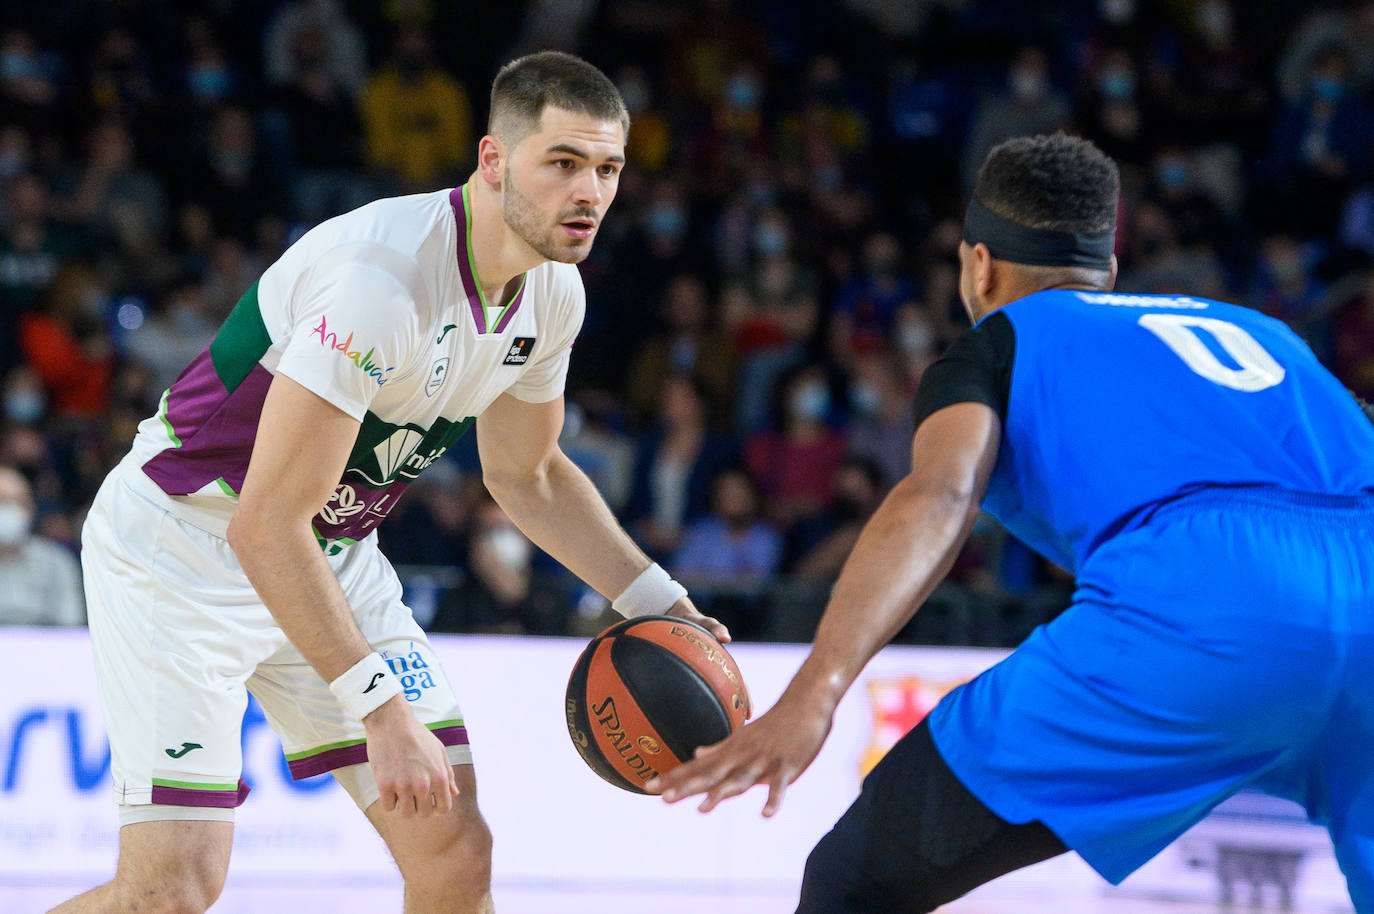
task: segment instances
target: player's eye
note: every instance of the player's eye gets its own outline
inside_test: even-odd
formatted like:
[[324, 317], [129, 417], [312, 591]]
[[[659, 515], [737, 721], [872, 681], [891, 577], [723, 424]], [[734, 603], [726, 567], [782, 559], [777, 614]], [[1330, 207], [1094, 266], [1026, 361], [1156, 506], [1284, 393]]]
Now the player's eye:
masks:
[[563, 170], [569, 170], [576, 167], [576, 163], [571, 158], [562, 158], [554, 161], [555, 168], [556, 167]]
[[607, 177], [613, 177], [619, 174], [619, 167], [613, 164], [603, 164], [599, 169], [600, 175]]

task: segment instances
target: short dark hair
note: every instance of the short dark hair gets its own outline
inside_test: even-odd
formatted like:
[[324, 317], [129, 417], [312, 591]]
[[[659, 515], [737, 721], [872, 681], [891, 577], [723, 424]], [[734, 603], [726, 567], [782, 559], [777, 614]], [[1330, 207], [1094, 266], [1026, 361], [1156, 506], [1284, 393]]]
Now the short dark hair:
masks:
[[1115, 229], [1120, 183], [1118, 168], [1111, 158], [1087, 140], [1058, 133], [1009, 139], [990, 150], [978, 172], [972, 195], [986, 208], [1005, 218], [1028, 227], [1062, 232], [1095, 234]]
[[629, 113], [617, 88], [597, 67], [574, 55], [557, 51], [542, 51], [511, 60], [500, 69], [492, 84], [488, 131], [509, 141], [516, 141], [535, 129], [545, 108], [551, 106], [608, 120], [618, 120], [627, 135], [630, 127]]

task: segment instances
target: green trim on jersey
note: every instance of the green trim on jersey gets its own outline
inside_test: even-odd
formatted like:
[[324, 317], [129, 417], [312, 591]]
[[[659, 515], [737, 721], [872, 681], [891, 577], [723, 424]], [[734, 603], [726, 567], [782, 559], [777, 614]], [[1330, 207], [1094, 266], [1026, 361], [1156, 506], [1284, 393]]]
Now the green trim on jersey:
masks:
[[224, 494], [237, 498], [239, 495], [227, 482], [223, 476], [216, 478], [215, 482]]
[[174, 448], [178, 448], [182, 447], [182, 441], [177, 435], [173, 426], [167, 417], [168, 400], [170, 392], [170, 387], [163, 394], [160, 401], [158, 410], [157, 417], [161, 422]]
[[483, 311], [483, 315], [486, 325], [483, 332], [492, 333], [502, 320], [513, 303], [518, 300], [528, 278], [528, 272], [521, 274], [520, 284], [493, 321], [490, 316], [489, 305], [479, 277], [472, 242], [472, 226], [473, 222], [469, 197], [469, 183], [462, 186], [462, 196], [465, 220], [466, 249], [471, 273]]
[[334, 539], [329, 539], [322, 535], [312, 523], [311, 528], [317, 543], [325, 554], [329, 556], [336, 556], [346, 547], [357, 544], [357, 540], [349, 537], [341, 537]]
[[258, 294], [258, 284], [256, 280], [245, 292], [219, 329], [209, 346], [212, 363], [227, 392], [233, 392], [270, 348], [272, 341], [261, 315]]

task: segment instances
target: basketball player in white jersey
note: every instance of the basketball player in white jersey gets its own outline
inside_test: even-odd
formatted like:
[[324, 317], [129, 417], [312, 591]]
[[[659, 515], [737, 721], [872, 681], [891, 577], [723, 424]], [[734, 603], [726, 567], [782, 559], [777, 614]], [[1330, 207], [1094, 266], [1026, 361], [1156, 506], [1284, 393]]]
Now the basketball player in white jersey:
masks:
[[480, 141], [477, 170], [461, 188], [378, 201], [320, 225], [291, 247], [244, 296], [209, 345], [178, 377], [96, 499], [82, 536], [93, 651], [110, 733], [115, 797], [122, 821], [116, 878], [56, 908], [61, 912], [202, 912], [219, 896], [228, 865], [234, 811], [248, 791], [240, 779], [240, 722], [248, 689], [261, 703], [298, 778], [331, 770], [385, 839], [404, 877], [406, 912], [490, 912], [490, 834], [478, 811], [467, 735], [456, 699], [423, 634], [402, 602], [398, 577], [377, 548], [374, 530], [412, 481], [475, 424], [485, 484], [522, 532], [630, 615], [669, 611], [729, 638], [722, 625], [697, 613], [682, 588], [632, 544], [589, 481], [557, 447], [570, 348], [582, 321], [586, 301], [578, 269], [617, 190], [629, 120], [617, 90], [598, 69], [571, 55], [546, 51], [508, 63], [493, 81], [490, 132]]

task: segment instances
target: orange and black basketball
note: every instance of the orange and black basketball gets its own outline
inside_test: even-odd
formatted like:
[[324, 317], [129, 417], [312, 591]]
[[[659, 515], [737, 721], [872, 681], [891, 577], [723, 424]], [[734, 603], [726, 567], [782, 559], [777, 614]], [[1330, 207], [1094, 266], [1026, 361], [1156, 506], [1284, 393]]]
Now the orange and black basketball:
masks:
[[566, 719], [571, 737], [579, 753], [596, 774], [615, 786], [643, 794], [643, 784], [689, 760], [698, 747], [720, 741], [741, 725], [749, 714], [748, 694], [734, 659], [708, 631], [693, 623], [667, 616], [644, 616], [617, 623], [592, 640], [573, 667], [566, 694]]

